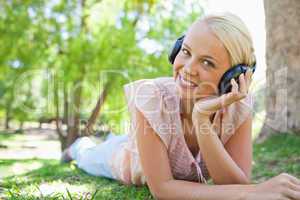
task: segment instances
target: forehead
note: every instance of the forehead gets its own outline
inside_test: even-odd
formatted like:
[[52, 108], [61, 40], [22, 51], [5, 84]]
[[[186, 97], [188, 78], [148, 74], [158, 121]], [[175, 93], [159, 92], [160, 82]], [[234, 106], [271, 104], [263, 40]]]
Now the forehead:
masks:
[[222, 43], [215, 34], [211, 31], [209, 27], [205, 22], [201, 21], [196, 21], [198, 22], [193, 23], [186, 33], [186, 36], [183, 43], [187, 44], [192, 50], [195, 53], [200, 57], [203, 55], [207, 55], [212, 57], [220, 63], [218, 64], [223, 64], [227, 62], [229, 63], [229, 59], [227, 51]]

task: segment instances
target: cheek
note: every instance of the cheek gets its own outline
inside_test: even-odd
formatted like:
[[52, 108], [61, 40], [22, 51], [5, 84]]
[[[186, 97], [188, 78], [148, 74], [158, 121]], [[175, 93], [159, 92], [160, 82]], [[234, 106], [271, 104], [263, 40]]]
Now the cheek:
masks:
[[181, 56], [177, 56], [174, 61], [173, 66], [173, 74], [174, 78], [176, 78], [179, 72], [183, 67], [184, 66], [184, 62], [182, 58], [179, 57]]
[[179, 69], [183, 66], [184, 66], [184, 60], [178, 55], [177, 55], [174, 61], [173, 66], [174, 70], [178, 70]]
[[201, 80], [200, 86], [198, 88], [198, 92], [202, 93], [203, 94], [217, 94], [218, 92], [218, 79], [215, 75], [205, 71], [202, 71], [200, 75], [202, 77]]

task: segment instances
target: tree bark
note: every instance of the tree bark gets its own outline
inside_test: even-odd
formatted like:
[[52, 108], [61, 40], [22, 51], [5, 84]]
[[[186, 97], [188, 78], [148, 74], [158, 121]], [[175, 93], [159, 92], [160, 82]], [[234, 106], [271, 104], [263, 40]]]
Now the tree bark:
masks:
[[[13, 91], [10, 91], [8, 95], [9, 95], [9, 96], [5, 103], [6, 107], [5, 105], [6, 109], [5, 107], [6, 111], [5, 116], [5, 128], [6, 130], [10, 129], [10, 122], [12, 118], [11, 116], [12, 112], [12, 105], [14, 101], [14, 96]], [[14, 88], [13, 86], [12, 88]]]
[[69, 147], [80, 135], [80, 113], [81, 107], [82, 89], [82, 84], [84, 79], [85, 73], [85, 69], [83, 66], [83, 68], [78, 79], [76, 81], [75, 79], [74, 86], [75, 88], [73, 92], [72, 99], [73, 99], [72, 104], [73, 105], [72, 109], [72, 113], [71, 120], [69, 123], [67, 132], [66, 147]]
[[19, 125], [19, 130], [22, 131], [23, 131], [24, 121], [21, 121]]
[[5, 128], [7, 131], [10, 127], [9, 123], [10, 121], [10, 110], [11, 110], [10, 106], [6, 106], [5, 122]]
[[[86, 71], [85, 67], [87, 66], [83, 65], [79, 68], [82, 69], [78, 71], [79, 75], [77, 79], [75, 79], [73, 87], [76, 88], [72, 91], [71, 112], [68, 111], [70, 115], [70, 117], [68, 121], [67, 131], [67, 135], [65, 143], [63, 146], [66, 148], [73, 144], [76, 139], [81, 136], [80, 127], [80, 113], [81, 107], [82, 89], [83, 91], [82, 83], [83, 83]], [[81, 25], [80, 23], [81, 32], [86, 32], [87, 30], [86, 24], [86, 20], [87, 16], [84, 13], [84, 9], [86, 4], [86, 0], [82, 0], [80, 1], [81, 11]]]
[[300, 129], [300, 104], [298, 103], [300, 99], [300, 81], [299, 77], [300, 73], [300, 20], [300, 0], [264, 0], [266, 23], [266, 31], [267, 35], [266, 40], [266, 55], [267, 67], [266, 76], [267, 80], [266, 84], [267, 88], [266, 99], [266, 118], [262, 129], [258, 138], [260, 142], [272, 134], [281, 133], [294, 133], [299, 135]]
[[63, 123], [67, 126], [68, 126], [69, 116], [69, 97], [66, 83], [64, 83], [63, 89], [64, 97], [63, 95], [64, 101], [64, 112]]
[[92, 134], [93, 132], [93, 127], [95, 123], [98, 116], [99, 116], [100, 110], [104, 102], [107, 95], [107, 90], [108, 92], [110, 82], [107, 82], [105, 85], [103, 90], [99, 97], [96, 105], [91, 115], [88, 120], [87, 124], [84, 131], [84, 135], [86, 135], [87, 136]]
[[59, 138], [61, 145], [61, 150], [64, 150], [66, 147], [66, 138], [63, 134], [63, 130], [61, 128], [60, 111], [59, 91], [59, 84], [58, 80], [54, 78], [54, 103], [56, 111], [55, 117], [56, 131], [59, 137]]

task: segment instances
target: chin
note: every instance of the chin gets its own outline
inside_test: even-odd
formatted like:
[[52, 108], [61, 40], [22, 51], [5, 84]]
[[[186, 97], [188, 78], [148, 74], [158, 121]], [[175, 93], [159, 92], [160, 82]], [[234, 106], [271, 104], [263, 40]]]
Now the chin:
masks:
[[177, 78], [176, 83], [176, 89], [178, 94], [181, 99], [193, 101], [194, 100], [196, 95], [195, 94], [197, 90], [197, 88], [191, 88], [183, 87], [179, 82]]
[[206, 87], [203, 87], [203, 83], [201, 88], [200, 86], [192, 87], [187, 85], [183, 82], [180, 80], [180, 76], [178, 75], [175, 80], [178, 93], [181, 99], [190, 100], [194, 102], [203, 98], [210, 96], [214, 96], [216, 95], [215, 92], [212, 91], [211, 85], [207, 85]]

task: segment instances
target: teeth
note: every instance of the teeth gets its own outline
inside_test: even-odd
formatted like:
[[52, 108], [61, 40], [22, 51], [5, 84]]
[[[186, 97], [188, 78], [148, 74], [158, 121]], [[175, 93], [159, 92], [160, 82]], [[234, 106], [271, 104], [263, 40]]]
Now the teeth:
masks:
[[195, 87], [197, 86], [193, 83], [189, 81], [184, 80], [183, 77], [180, 77], [181, 81], [186, 85], [191, 87]]

